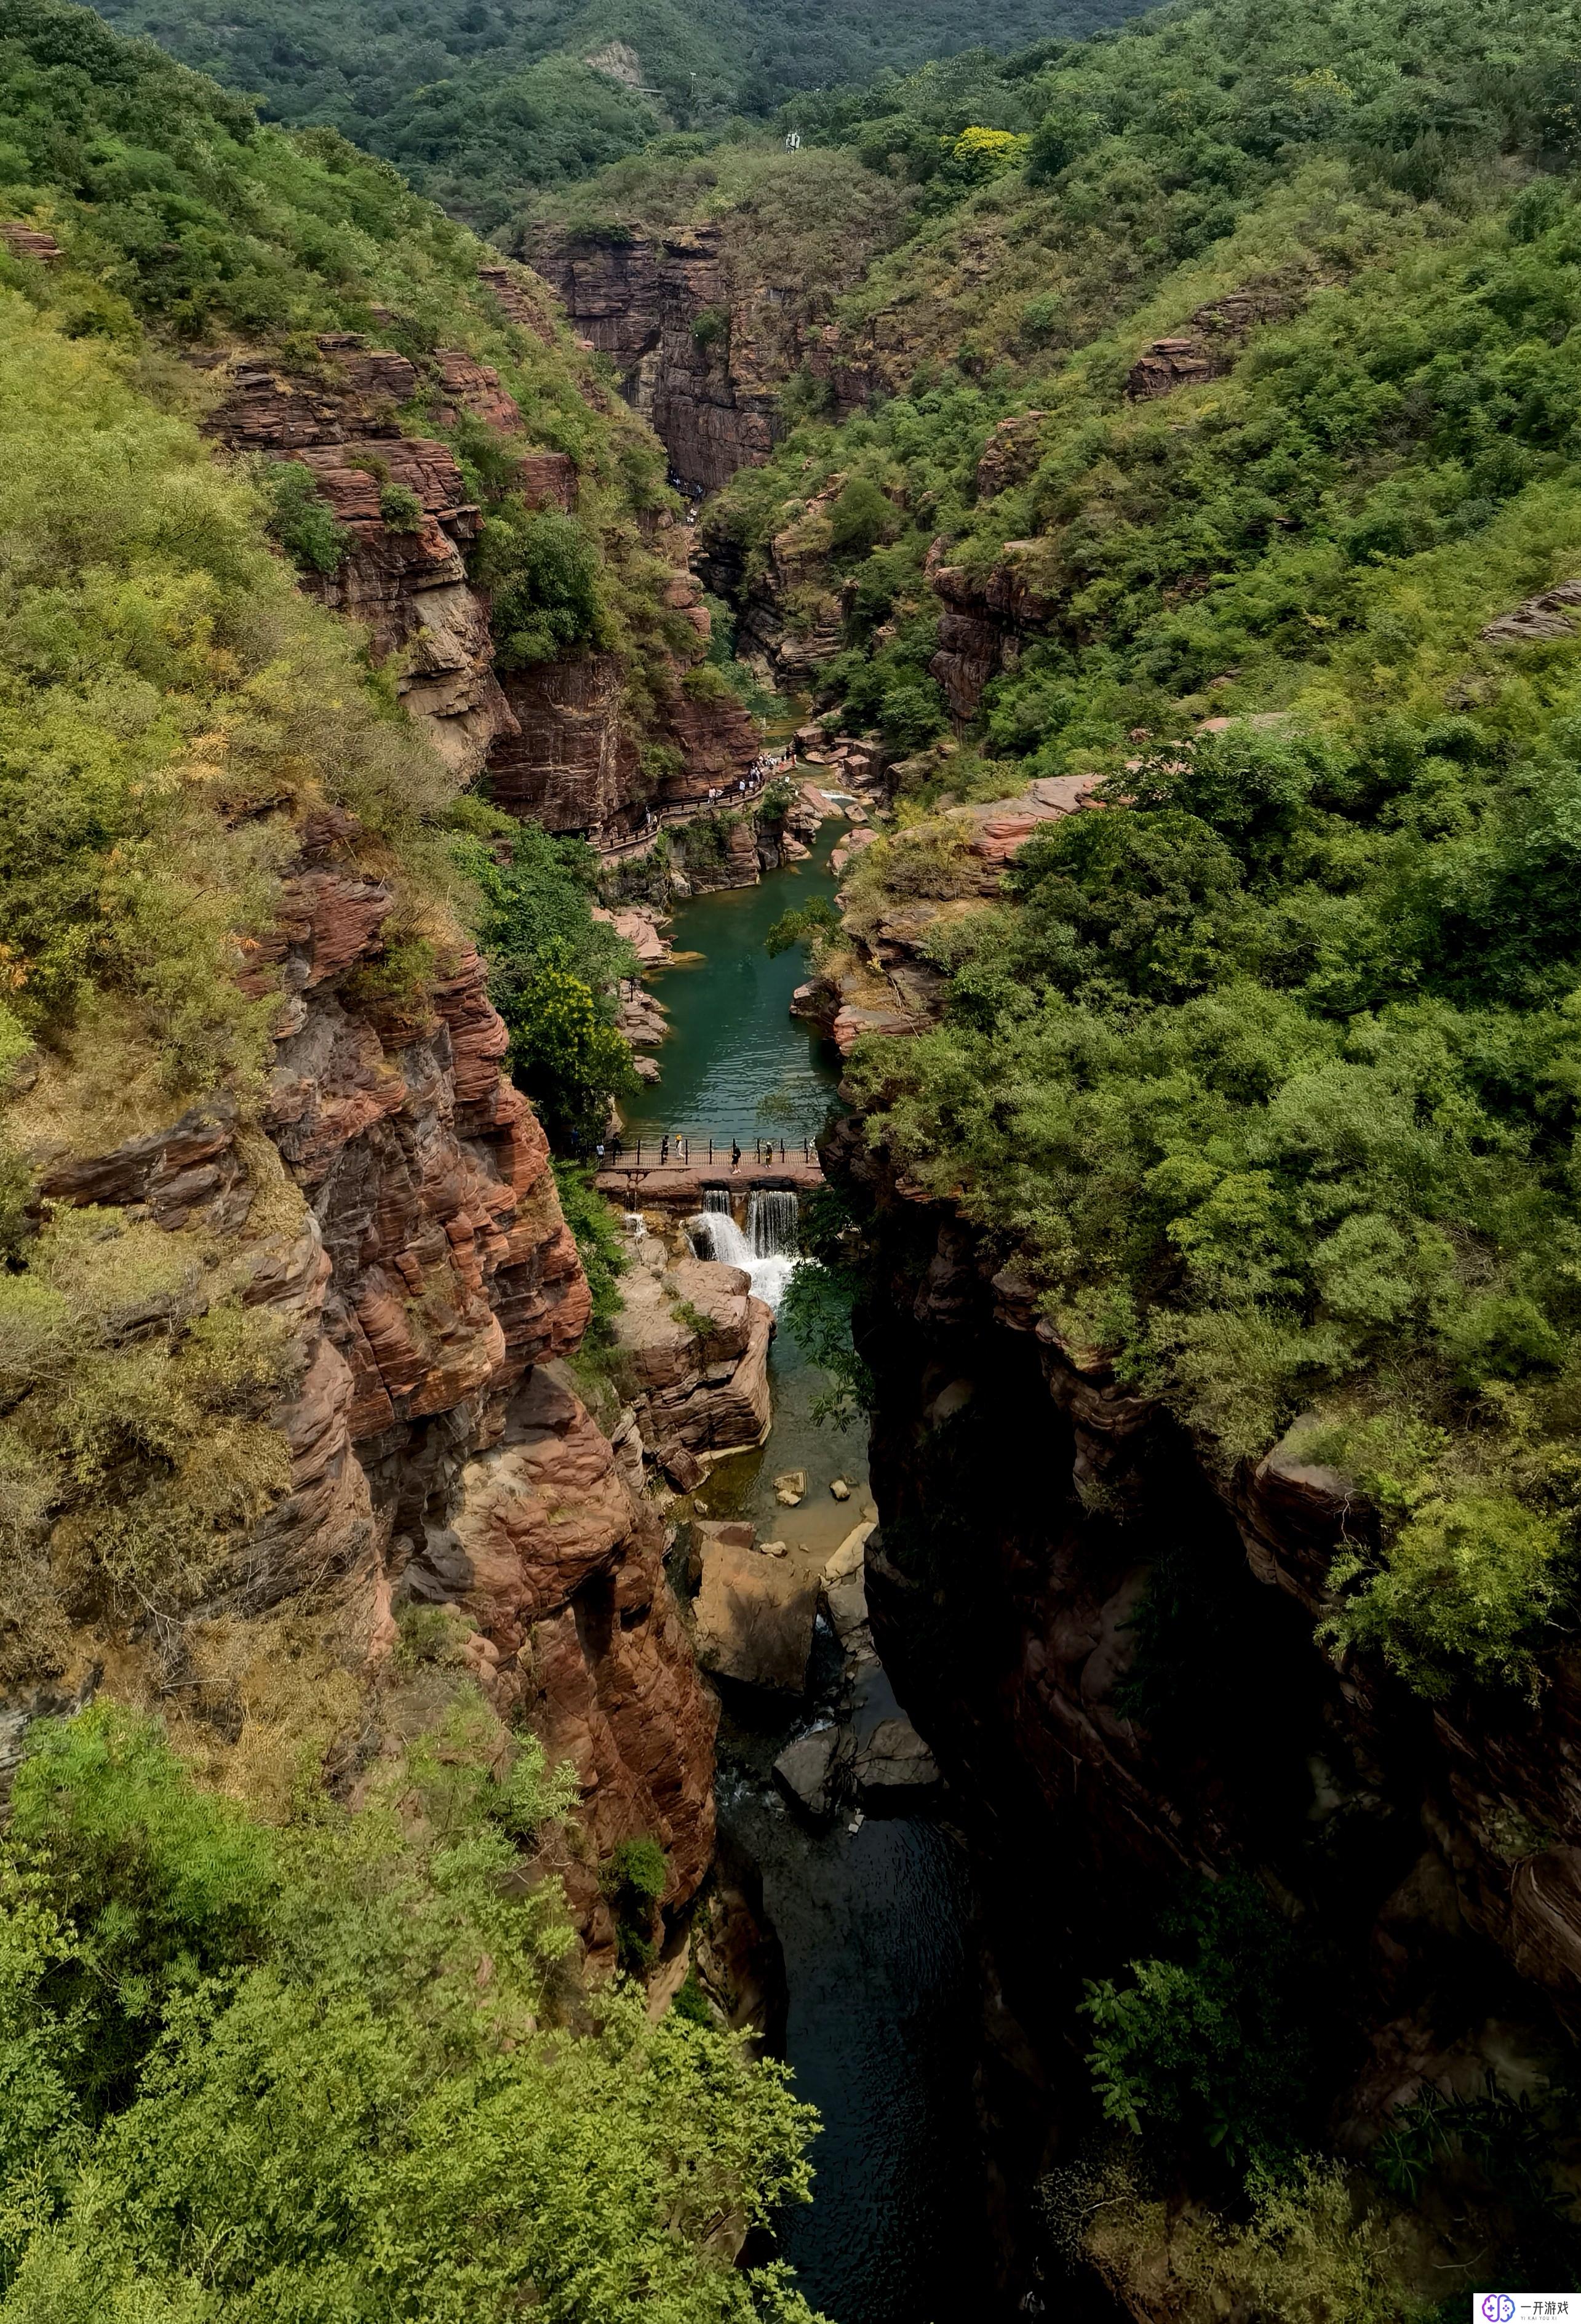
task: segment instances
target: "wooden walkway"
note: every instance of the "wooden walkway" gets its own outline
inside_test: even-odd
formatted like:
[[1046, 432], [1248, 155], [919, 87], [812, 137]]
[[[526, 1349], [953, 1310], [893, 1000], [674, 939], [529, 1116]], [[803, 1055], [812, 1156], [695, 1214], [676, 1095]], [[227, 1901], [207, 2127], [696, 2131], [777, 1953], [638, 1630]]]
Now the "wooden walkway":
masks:
[[728, 1153], [712, 1164], [694, 1156], [690, 1164], [648, 1165], [617, 1164], [599, 1170], [595, 1183], [600, 1192], [634, 1209], [645, 1204], [702, 1210], [704, 1190], [718, 1186], [744, 1194], [758, 1187], [809, 1191], [824, 1183], [818, 1160], [804, 1160], [799, 1152], [786, 1160], [757, 1161], [744, 1154], [739, 1167], [731, 1167]]

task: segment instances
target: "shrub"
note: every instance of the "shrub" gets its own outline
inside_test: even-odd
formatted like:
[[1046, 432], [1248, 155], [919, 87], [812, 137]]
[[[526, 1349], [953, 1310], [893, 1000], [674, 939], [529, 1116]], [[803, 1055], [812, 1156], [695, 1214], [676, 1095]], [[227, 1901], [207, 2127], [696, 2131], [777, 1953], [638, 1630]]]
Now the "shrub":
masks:
[[597, 545], [577, 519], [554, 508], [529, 511], [518, 497], [502, 502], [483, 521], [473, 560], [475, 576], [489, 590], [497, 661], [504, 668], [523, 667], [554, 658], [569, 648], [603, 649], [613, 642], [615, 630], [602, 591]]
[[1303, 2122], [1319, 2113], [1309, 1967], [1301, 1962], [1292, 1936], [1252, 1880], [1236, 1874], [1201, 1887], [1186, 1905], [1164, 1917], [1167, 1953], [1129, 1963], [1128, 1982], [1088, 1981], [1080, 2008], [1093, 2026], [1094, 2043], [1087, 2060], [1106, 2119], [1138, 2135], [1195, 2142], [1237, 2166], [1278, 2164], [1297, 2144]]
[[1368, 2210], [1343, 2165], [1318, 2153], [1301, 2153], [1279, 2172], [1255, 2171], [1246, 2188], [1250, 2217], [1229, 2217], [1196, 2202], [1181, 2210], [1151, 2190], [1131, 2155], [1117, 2152], [1051, 2173], [1040, 2190], [1055, 2243], [1093, 2268], [1122, 2299], [1145, 2297], [1145, 2285], [1165, 2266], [1172, 2293], [1210, 2315], [1240, 2310], [1275, 2324], [1426, 2324], [1441, 2312], [1412, 2292], [1410, 2244], [1393, 2234], [1387, 2220]]
[[414, 533], [421, 530], [425, 513], [421, 501], [412, 488], [399, 483], [387, 483], [380, 489], [379, 503], [381, 520], [390, 530], [398, 533]]
[[562, 1210], [574, 1237], [592, 1298], [592, 1321], [595, 1335], [605, 1330], [622, 1305], [618, 1281], [627, 1264], [625, 1244], [607, 1203], [595, 1188], [592, 1170], [559, 1160], [554, 1166]]
[[267, 529], [300, 569], [327, 574], [336, 569], [349, 550], [353, 538], [320, 496], [312, 473], [299, 462], [270, 462], [263, 471], [271, 505]]
[[668, 1863], [662, 1847], [648, 1835], [620, 1842], [602, 1871], [600, 1886], [614, 1914], [619, 1966], [631, 1975], [641, 1974], [652, 1967], [657, 1958], [654, 1927], [656, 1911], [668, 1882]]
[[867, 556], [881, 540], [892, 539], [899, 525], [898, 513], [870, 477], [858, 473], [846, 482], [829, 511], [831, 547], [837, 557]]
[[531, 968], [505, 997], [501, 1010], [511, 1036], [510, 1057], [513, 1074], [535, 1102], [552, 1136], [574, 1141], [584, 1151], [603, 1134], [615, 1097], [634, 1094], [638, 1087], [629, 1044], [606, 1020], [593, 988], [574, 972], [566, 948], [547, 945]]
[[[512, 1833], [533, 1829], [545, 1804], [541, 1755], [501, 1753], [499, 1722], [466, 1692], [397, 1758], [380, 1763], [355, 1814], [319, 1795], [281, 1832], [197, 1791], [156, 1727], [103, 1706], [32, 1737], [0, 1857], [7, 2078], [0, 2119], [6, 2324], [42, 2324], [47, 2317], [196, 2317], [250, 2324], [263, 2284], [271, 2308], [352, 2316], [391, 2302], [414, 2317], [456, 2313], [496, 2324], [546, 2302], [569, 2324], [630, 2324], [659, 2311], [683, 2324], [812, 2323], [782, 2268], [738, 2270], [715, 2232], [721, 2216], [766, 2224], [771, 2205], [806, 2198], [810, 2111], [791, 2100], [783, 2068], [752, 2065], [740, 2041], [673, 2013], [649, 2027], [639, 1994], [598, 1999], [578, 2031], [545, 2024], [568, 1940], [556, 1882], [523, 1883]], [[620, 1877], [651, 1911], [657, 1849], [630, 1842]]]
[[805, 906], [788, 909], [775, 921], [765, 938], [765, 949], [770, 957], [777, 957], [798, 943], [809, 944], [815, 954], [838, 941], [842, 932], [839, 912], [828, 899], [815, 897]]
[[300, 1363], [287, 1322], [244, 1307], [202, 1237], [162, 1231], [113, 1210], [60, 1212], [26, 1249], [27, 1272], [0, 1275], [0, 1466], [7, 1480], [0, 1526], [7, 1552], [0, 1590], [0, 1667], [14, 1679], [60, 1668], [65, 1610], [138, 1623], [179, 1618], [212, 1590], [290, 1480], [290, 1450], [266, 1416]]
[[1535, 1650], [1553, 1613], [1565, 1573], [1566, 1535], [1561, 1524], [1508, 1497], [1430, 1498], [1386, 1543], [1377, 1564], [1363, 1551], [1346, 1551], [1335, 1561], [1329, 1580], [1342, 1600], [1327, 1628], [1337, 1644], [1378, 1651], [1422, 1693], [1441, 1698], [1463, 1674], [1484, 1684], [1530, 1680]]
[[979, 186], [1023, 167], [1027, 161], [1031, 139], [1006, 130], [979, 126], [968, 126], [952, 140], [945, 141], [949, 176], [969, 184]]

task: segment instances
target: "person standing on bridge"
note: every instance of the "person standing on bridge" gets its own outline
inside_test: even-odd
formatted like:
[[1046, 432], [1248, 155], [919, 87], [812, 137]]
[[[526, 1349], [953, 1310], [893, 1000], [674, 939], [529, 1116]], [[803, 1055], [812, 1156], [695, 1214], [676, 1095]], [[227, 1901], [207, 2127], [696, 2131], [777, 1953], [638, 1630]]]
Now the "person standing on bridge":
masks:
[[668, 1133], [664, 1133], [661, 1139], [660, 1167], [667, 1167], [669, 1140]]
[[739, 1168], [741, 1157], [741, 1150], [737, 1140], [732, 1139], [731, 1155], [731, 1170]]

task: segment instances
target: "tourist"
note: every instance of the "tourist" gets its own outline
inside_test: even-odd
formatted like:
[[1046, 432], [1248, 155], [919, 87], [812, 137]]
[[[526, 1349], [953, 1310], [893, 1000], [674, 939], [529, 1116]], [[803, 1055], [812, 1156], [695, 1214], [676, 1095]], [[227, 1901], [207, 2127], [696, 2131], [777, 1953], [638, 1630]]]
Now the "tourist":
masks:
[[738, 1141], [732, 1139], [731, 1153], [731, 1165], [732, 1170], [739, 1168], [741, 1158], [741, 1150]]

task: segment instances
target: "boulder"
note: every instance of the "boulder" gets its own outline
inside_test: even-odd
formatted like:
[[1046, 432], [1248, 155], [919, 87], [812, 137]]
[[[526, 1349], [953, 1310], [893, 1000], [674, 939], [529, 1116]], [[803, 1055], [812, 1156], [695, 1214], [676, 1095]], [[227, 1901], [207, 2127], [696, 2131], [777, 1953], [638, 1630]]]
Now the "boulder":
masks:
[[703, 1668], [715, 1674], [768, 1690], [796, 1693], [804, 1692], [817, 1611], [818, 1582], [780, 1561], [766, 1559], [754, 1551], [750, 1526], [706, 1523], [696, 1527], [702, 1578], [694, 1605], [698, 1658]]
[[867, 1644], [868, 1611], [865, 1585], [864, 1555], [867, 1540], [876, 1527], [870, 1519], [858, 1526], [848, 1535], [823, 1567], [821, 1578], [823, 1596], [829, 1620], [843, 1649], [849, 1654]]
[[774, 1480], [776, 1497], [781, 1506], [790, 1508], [797, 1507], [805, 1496], [807, 1484], [806, 1474], [804, 1469], [778, 1474]]
[[841, 1736], [834, 1725], [816, 1729], [791, 1743], [774, 1763], [775, 1777], [792, 1802], [813, 1821], [825, 1821], [834, 1813], [836, 1784], [840, 1768]]
[[906, 1809], [940, 1784], [939, 1769], [927, 1746], [908, 1720], [901, 1715], [881, 1720], [864, 1741], [859, 1743], [853, 1763], [853, 1777], [859, 1800], [867, 1809]]
[[1570, 579], [1528, 599], [1509, 613], [1489, 622], [1479, 633], [1483, 641], [1496, 643], [1552, 642], [1571, 637], [1576, 633], [1577, 606], [1581, 606], [1581, 579]]
[[639, 1260], [623, 1277], [623, 1307], [614, 1324], [615, 1338], [631, 1367], [635, 1402], [644, 1443], [668, 1471], [677, 1446], [699, 1457], [761, 1443], [770, 1416], [767, 1362], [774, 1319], [766, 1305], [753, 1296], [745, 1270], [689, 1257], [672, 1261], [660, 1242], [644, 1243]]
[[831, 1483], [830, 1489], [832, 1496], [839, 1502], [843, 1502], [850, 1499], [850, 1487], [843, 1479], [835, 1479]]

